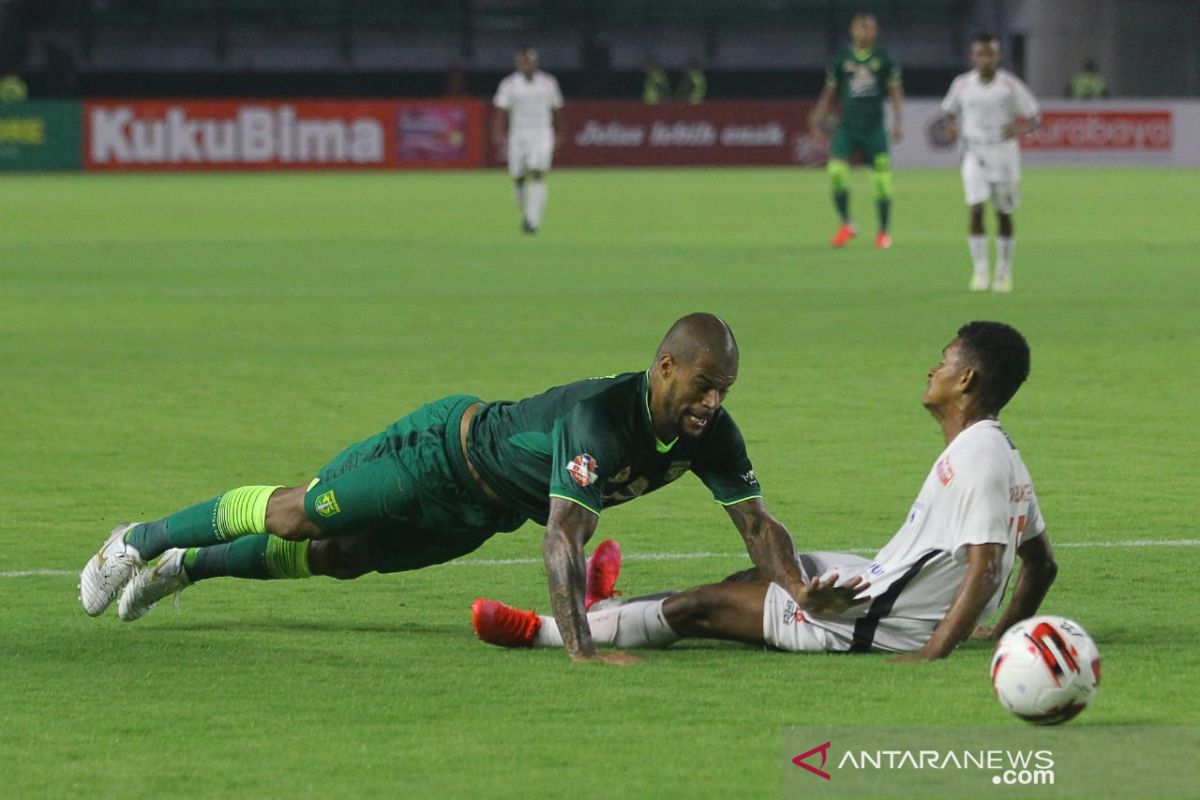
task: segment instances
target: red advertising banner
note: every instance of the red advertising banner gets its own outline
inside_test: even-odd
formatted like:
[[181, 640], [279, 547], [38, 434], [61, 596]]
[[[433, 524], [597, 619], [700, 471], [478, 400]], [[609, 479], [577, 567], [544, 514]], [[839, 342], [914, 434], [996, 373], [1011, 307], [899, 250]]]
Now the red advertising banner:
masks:
[[1021, 139], [1022, 147], [1029, 150], [1110, 150], [1133, 151], [1171, 151], [1174, 137], [1172, 112], [1168, 110], [1094, 110], [1048, 110], [1043, 112], [1040, 127]]
[[140, 170], [144, 171], [237, 170], [391, 169], [468, 168], [482, 166], [482, 104], [476, 101], [293, 101], [271, 100], [151, 101], [95, 100], [84, 104], [84, 164], [91, 171]]
[[[562, 112], [565, 141], [554, 157], [555, 166], [649, 166], [809, 164], [824, 161], [825, 147], [813, 147], [808, 139], [806, 118], [813, 105], [809, 102], [712, 102], [695, 106], [683, 104], [647, 105], [635, 102], [568, 101]], [[505, 154], [489, 148], [491, 163], [503, 163]]]

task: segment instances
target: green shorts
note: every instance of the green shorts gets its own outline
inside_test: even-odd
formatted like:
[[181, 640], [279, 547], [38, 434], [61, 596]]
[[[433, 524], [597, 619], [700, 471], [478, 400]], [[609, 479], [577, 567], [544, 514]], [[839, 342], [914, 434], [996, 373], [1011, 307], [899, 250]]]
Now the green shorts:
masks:
[[305, 512], [326, 537], [367, 534], [370, 538], [371, 568], [379, 572], [399, 572], [445, 562], [475, 550], [495, 533], [516, 530], [526, 519], [521, 514], [492, 506], [470, 474], [460, 445], [459, 426], [465, 410], [480, 399], [464, 395], [453, 395], [425, 405], [392, 424], [387, 430], [346, 448], [321, 470], [305, 496]]
[[874, 166], [878, 164], [878, 157], [882, 155], [885, 159], [889, 157], [889, 148], [887, 132], [881, 127], [867, 131], [849, 130], [843, 127], [838, 127], [832, 139], [830, 149], [830, 158], [849, 161], [856, 149], [861, 151], [866, 164]]

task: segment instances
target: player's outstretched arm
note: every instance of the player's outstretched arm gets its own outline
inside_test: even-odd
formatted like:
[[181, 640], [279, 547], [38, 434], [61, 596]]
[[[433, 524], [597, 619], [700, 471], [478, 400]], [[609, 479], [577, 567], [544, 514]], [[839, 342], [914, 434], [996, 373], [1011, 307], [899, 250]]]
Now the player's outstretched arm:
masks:
[[830, 111], [836, 89], [836, 85], [827, 83], [823, 89], [814, 108], [808, 118], [808, 124], [811, 135], [824, 135], [821, 126]]
[[977, 628], [973, 638], [988, 639], [998, 639], [1013, 625], [1036, 614], [1057, 575], [1057, 564], [1048, 537], [1044, 534], [1023, 541], [1017, 551], [1022, 560], [1017, 580], [1011, 597], [995, 626]]
[[548, 581], [550, 598], [556, 623], [569, 656], [576, 661], [595, 660], [619, 664], [638, 663], [639, 659], [627, 653], [619, 652], [598, 653], [587, 620], [585, 608], [585, 561], [582, 547], [593, 535], [599, 519], [596, 514], [580, 505], [552, 496], [546, 534], [543, 543], [543, 555]]
[[1001, 570], [1004, 547], [999, 544], [966, 545], [967, 571], [946, 615], [935, 629], [932, 636], [920, 650], [895, 657], [897, 661], [939, 659], [947, 657], [957, 645], [971, 634], [980, 615], [1001, 584], [1002, 579]]
[[743, 539], [749, 556], [757, 568], [762, 579], [777, 583], [791, 591], [804, 584], [799, 567], [794, 542], [786, 528], [770, 514], [761, 498], [753, 498], [726, 507], [727, 512]]

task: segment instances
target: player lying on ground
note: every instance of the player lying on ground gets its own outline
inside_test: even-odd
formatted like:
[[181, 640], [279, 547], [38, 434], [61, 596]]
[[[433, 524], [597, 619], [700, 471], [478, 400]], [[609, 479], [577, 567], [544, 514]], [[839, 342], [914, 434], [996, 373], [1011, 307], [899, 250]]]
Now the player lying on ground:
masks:
[[[923, 403], [941, 425], [947, 447], [936, 460], [901, 529], [872, 560], [849, 554], [817, 552], [798, 555], [802, 575], [817, 595], [842, 580], [844, 589], [859, 588], [871, 601], [833, 614], [792, 593], [756, 569], [734, 575], [720, 583], [611, 605], [599, 604], [587, 615], [595, 639], [619, 647], [663, 647], [683, 637], [726, 639], [798, 652], [900, 652], [915, 660], [947, 657], [1001, 601], [1017, 553], [1023, 560], [1013, 596], [994, 629], [978, 629], [977, 636], [1000, 636], [1010, 625], [1035, 613], [1056, 575], [1056, 564], [1028, 472], [1018, 452], [1000, 426], [996, 416], [1027, 377], [1030, 353], [1021, 334], [1002, 323], [974, 322], [963, 326], [930, 373]], [[482, 599], [473, 604], [473, 624], [480, 639], [504, 646], [559, 646], [562, 640], [554, 620]], [[591, 600], [610, 597], [619, 567], [619, 549], [607, 542], [598, 547], [589, 565]]]
[[726, 508], [761, 574], [811, 602], [839, 602], [850, 593], [805, 587], [790, 534], [767, 510], [740, 432], [722, 404], [738, 373], [739, 349], [726, 323], [711, 314], [693, 314], [676, 321], [663, 340], [649, 370], [571, 383], [518, 402], [486, 402], [459, 394], [428, 404], [380, 433], [342, 451], [307, 486], [243, 486], [154, 522], [118, 525], [81, 573], [80, 596], [87, 614], [100, 615], [120, 593], [119, 614], [126, 621], [140, 618], [159, 600], [200, 580], [217, 577], [276, 579], [322, 575], [349, 580], [371, 571], [398, 572], [442, 563], [473, 551], [496, 533], [516, 530], [529, 518], [547, 527], [542, 546], [557, 629], [572, 658], [625, 662], [637, 660], [625, 653], [598, 654], [585, 616], [583, 546], [595, 530], [602, 510], [661, 488], [691, 470]]

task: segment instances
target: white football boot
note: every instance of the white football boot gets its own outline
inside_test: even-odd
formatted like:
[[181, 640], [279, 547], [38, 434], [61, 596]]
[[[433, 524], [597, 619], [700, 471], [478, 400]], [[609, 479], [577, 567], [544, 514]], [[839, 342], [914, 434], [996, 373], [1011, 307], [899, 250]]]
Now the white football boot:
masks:
[[991, 285], [992, 292], [1001, 293], [1011, 293], [1013, 290], [1013, 281], [1010, 273], [1009, 275], [997, 275], [994, 279]]
[[974, 272], [969, 285], [970, 291], [986, 291], [989, 287], [989, 281], [986, 273], [982, 274], [978, 272]]
[[149, 612], [158, 601], [172, 594], [177, 594], [192, 583], [183, 568], [183, 560], [185, 549], [168, 549], [154, 566], [139, 569], [126, 586], [119, 599], [118, 612], [121, 619], [127, 622], [137, 620]]
[[87, 563], [81, 573], [78, 587], [80, 600], [86, 612], [93, 617], [103, 613], [134, 574], [145, 562], [135, 548], [124, 542], [124, 535], [140, 522], [120, 524], [114, 528], [101, 548]]

